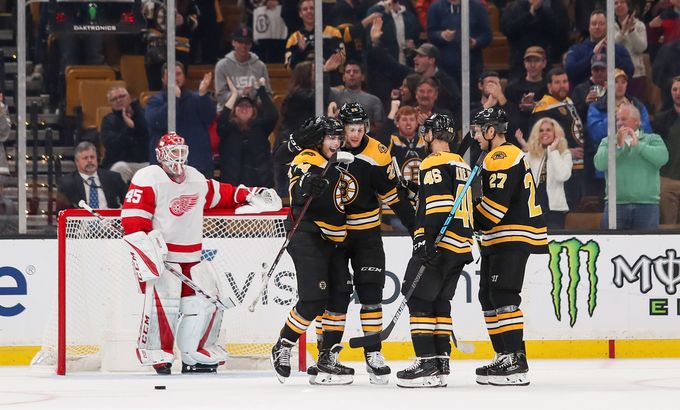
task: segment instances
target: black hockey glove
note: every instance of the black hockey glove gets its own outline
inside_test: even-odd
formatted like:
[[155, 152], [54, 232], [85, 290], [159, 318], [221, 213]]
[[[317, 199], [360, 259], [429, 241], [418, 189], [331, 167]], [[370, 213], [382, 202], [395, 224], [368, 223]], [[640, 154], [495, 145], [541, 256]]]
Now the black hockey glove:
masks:
[[434, 242], [429, 242], [429, 240], [426, 244], [426, 257], [425, 266], [429, 268], [434, 268], [438, 266], [442, 255], [438, 247], [435, 246]]
[[328, 188], [329, 184], [328, 180], [320, 177], [320, 175], [308, 173], [303, 176], [300, 181], [300, 186], [303, 197], [310, 197], [308, 196], [316, 197], [320, 196]]

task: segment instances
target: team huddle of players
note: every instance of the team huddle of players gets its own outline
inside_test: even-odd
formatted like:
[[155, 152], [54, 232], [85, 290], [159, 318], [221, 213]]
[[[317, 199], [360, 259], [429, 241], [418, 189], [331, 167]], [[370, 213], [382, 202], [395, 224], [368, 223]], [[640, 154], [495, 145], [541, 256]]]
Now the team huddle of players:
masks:
[[[297, 341], [315, 320], [319, 354], [317, 363], [308, 370], [311, 384], [350, 384], [355, 371], [338, 361], [350, 297], [355, 292], [361, 305], [360, 320], [364, 335], [379, 334], [383, 327], [382, 292], [385, 281], [385, 259], [380, 228], [381, 203], [388, 205], [413, 236], [413, 253], [406, 269], [402, 292], [405, 296], [414, 280], [420, 279], [407, 302], [413, 346], [417, 357], [413, 365], [397, 373], [397, 385], [403, 387], [446, 387], [452, 338], [451, 302], [463, 267], [472, 261], [473, 232], [479, 232], [482, 259], [479, 298], [485, 321], [496, 355], [491, 363], [476, 370], [478, 383], [497, 385], [528, 385], [528, 368], [523, 339], [523, 314], [519, 307], [525, 267], [529, 254], [547, 252], [547, 233], [540, 206], [536, 205], [535, 185], [525, 156], [520, 149], [505, 141], [508, 120], [502, 109], [490, 108], [477, 114], [471, 124], [471, 136], [479, 145], [483, 195], [473, 202], [470, 189], [465, 189], [472, 170], [456, 150], [459, 146], [453, 120], [445, 115], [433, 114], [420, 129], [415, 143], [403, 140], [402, 146], [426, 145], [429, 153], [420, 163], [417, 181], [404, 181], [392, 160], [394, 145], [385, 146], [370, 136], [367, 114], [358, 103], [348, 103], [341, 107], [338, 118], [320, 117], [309, 119], [276, 153], [275, 158], [290, 164], [290, 195], [294, 218], [300, 218], [300, 230], [292, 237], [288, 250], [296, 266], [299, 300], [290, 312], [272, 352], [272, 363], [281, 383], [290, 375], [290, 351]], [[381, 352], [380, 337], [375, 344], [363, 347], [370, 383], [387, 384], [391, 372]], [[349, 164], [335, 165], [332, 157], [339, 150], [351, 153], [355, 160]], [[409, 160], [403, 155], [396, 162], [400, 168]], [[310, 206], [302, 216], [301, 211], [308, 201]], [[393, 143], [401, 142], [399, 136], [392, 136]], [[409, 200], [415, 196], [415, 210]], [[459, 206], [453, 204], [460, 195]]]
[[[402, 292], [405, 296], [412, 283], [415, 290], [407, 297], [412, 342], [417, 357], [413, 365], [396, 373], [398, 387], [446, 387], [452, 338], [451, 302], [463, 267], [472, 261], [473, 233], [478, 232], [481, 257], [479, 298], [488, 332], [496, 354], [491, 363], [476, 370], [478, 384], [528, 385], [528, 368], [523, 339], [523, 314], [519, 307], [525, 267], [529, 254], [547, 252], [547, 232], [540, 207], [535, 202], [535, 184], [523, 151], [505, 141], [508, 119], [501, 108], [483, 109], [472, 121], [470, 138], [475, 139], [482, 151], [475, 167], [481, 167], [482, 196], [474, 200], [467, 180], [476, 174], [457, 151], [461, 147], [452, 118], [435, 113], [421, 126], [415, 143], [393, 136], [389, 147], [371, 137], [367, 112], [357, 103], [344, 104], [337, 118], [323, 116], [309, 119], [274, 153], [277, 160], [290, 164], [289, 187], [293, 220], [299, 222], [287, 249], [295, 265], [299, 299], [289, 313], [270, 357], [280, 383], [290, 376], [291, 349], [315, 320], [319, 355], [316, 364], [308, 369], [311, 384], [350, 384], [355, 370], [338, 362], [350, 298], [355, 291], [360, 305], [360, 320], [364, 335], [378, 335], [383, 329], [382, 297], [385, 280], [385, 257], [381, 233], [381, 208], [387, 204], [413, 237], [413, 253], [406, 269]], [[145, 302], [137, 352], [140, 362], [163, 374], [171, 374], [175, 338], [182, 357], [182, 372], [214, 372], [227, 356], [218, 342], [222, 313], [173, 275], [161, 274], [170, 264], [208, 293], [219, 296], [219, 288], [210, 264], [200, 261], [203, 209], [245, 207], [250, 211], [276, 210], [282, 205], [273, 190], [224, 184], [204, 177], [186, 163], [189, 151], [182, 137], [172, 133], [162, 137], [156, 149], [159, 164], [139, 171], [132, 180], [122, 211], [122, 223]], [[364, 347], [366, 366], [371, 384], [387, 384], [391, 371], [382, 355], [379, 336], [373, 344]], [[408, 146], [426, 146], [428, 155], [421, 159], [416, 182], [403, 179], [401, 169], [411, 164]]]

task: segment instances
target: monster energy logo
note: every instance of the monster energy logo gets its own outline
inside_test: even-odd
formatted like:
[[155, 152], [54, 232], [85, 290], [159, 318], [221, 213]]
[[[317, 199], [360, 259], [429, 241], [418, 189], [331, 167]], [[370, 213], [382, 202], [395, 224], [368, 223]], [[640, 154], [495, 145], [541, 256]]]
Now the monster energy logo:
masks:
[[566, 252], [569, 282], [566, 292], [568, 303], [568, 311], [570, 319], [570, 326], [573, 327], [576, 322], [578, 310], [577, 305], [577, 289], [581, 279], [581, 254], [584, 253], [586, 257], [585, 270], [589, 281], [588, 304], [588, 312], [591, 317], [597, 305], [597, 287], [598, 279], [596, 273], [596, 264], [600, 251], [599, 244], [593, 240], [583, 243], [576, 238], [572, 238], [561, 242], [553, 241], [549, 242], [549, 251], [550, 257], [549, 268], [551, 272], [552, 286], [552, 296], [554, 311], [556, 318], [561, 321], [562, 280], [564, 276], [561, 265], [562, 255]]

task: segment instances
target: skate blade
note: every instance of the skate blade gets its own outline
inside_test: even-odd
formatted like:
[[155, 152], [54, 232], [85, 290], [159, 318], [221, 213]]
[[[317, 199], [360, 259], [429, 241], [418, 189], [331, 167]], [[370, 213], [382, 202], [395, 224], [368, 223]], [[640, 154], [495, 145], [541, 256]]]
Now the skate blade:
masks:
[[376, 385], [387, 385], [389, 382], [389, 374], [383, 375], [378, 375], [369, 372], [368, 374], [370, 383]]
[[505, 376], [489, 376], [488, 384], [495, 386], [526, 386], [530, 384], [530, 382], [527, 373], [518, 373], [514, 374]]
[[274, 356], [270, 355], [270, 363], [278, 380], [281, 384], [284, 384], [286, 380], [286, 376], [285, 378], [284, 376], [279, 374], [276, 370], [273, 357]]
[[439, 387], [447, 387], [448, 382], [447, 377], [446, 375], [440, 375], [438, 376], [439, 382]]
[[440, 387], [440, 382], [438, 376], [428, 376], [415, 379], [397, 379], [397, 386], [404, 388], [433, 388]]
[[488, 385], [489, 383], [489, 377], [487, 376], [482, 376], [478, 375], [476, 379], [477, 384], [484, 385]]
[[319, 371], [313, 384], [310, 379], [310, 384], [323, 385], [347, 385], [353, 383], [353, 375], [335, 375], [326, 373]]

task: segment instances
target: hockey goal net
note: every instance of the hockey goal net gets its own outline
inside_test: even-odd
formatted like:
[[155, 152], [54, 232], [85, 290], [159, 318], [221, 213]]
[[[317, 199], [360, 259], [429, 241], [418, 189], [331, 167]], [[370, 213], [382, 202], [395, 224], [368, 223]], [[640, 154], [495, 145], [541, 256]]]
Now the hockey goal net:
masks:
[[[59, 274], [57, 305], [48, 323], [41, 350], [32, 361], [36, 365], [54, 365], [58, 374], [75, 371], [101, 370], [108, 371], [132, 371], [144, 369], [137, 362], [135, 350], [143, 303], [143, 298], [133, 273], [129, 253], [121, 238], [119, 210], [102, 210], [103, 221], [86, 211], [73, 209], [60, 213], [58, 234]], [[287, 216], [287, 209], [278, 212], [252, 215], [236, 215], [231, 211], [206, 211], [203, 226], [204, 236], [202, 258], [211, 261], [218, 275], [223, 296], [231, 297], [237, 306], [225, 311], [222, 324], [221, 341], [230, 355], [226, 367], [259, 367], [268, 362], [270, 351], [290, 309], [297, 299], [295, 276], [292, 261], [285, 254], [271, 278], [266, 292], [254, 312], [249, 312], [248, 307], [261, 288], [262, 281], [285, 239], [284, 221]], [[300, 368], [305, 366], [305, 343], [301, 343], [298, 359]]]

